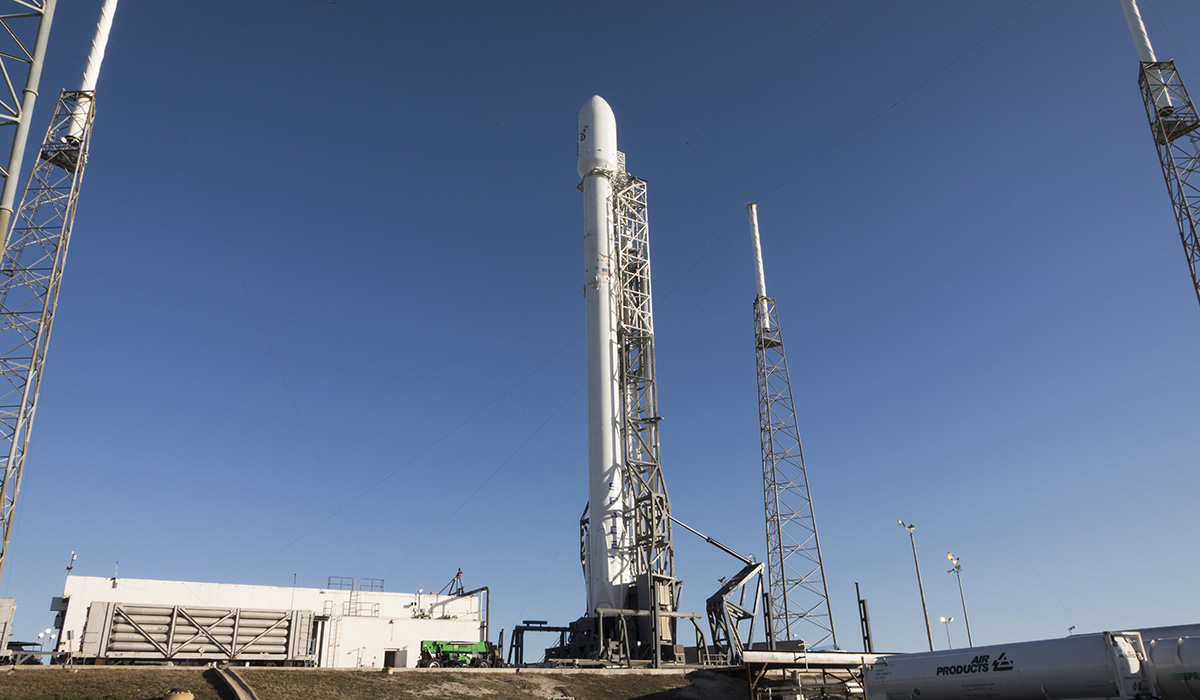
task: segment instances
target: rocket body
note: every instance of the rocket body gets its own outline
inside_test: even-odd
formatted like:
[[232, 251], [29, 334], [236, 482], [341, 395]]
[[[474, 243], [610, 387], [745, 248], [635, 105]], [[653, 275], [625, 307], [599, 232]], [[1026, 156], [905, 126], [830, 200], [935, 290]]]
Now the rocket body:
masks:
[[625, 608], [625, 592], [631, 580], [622, 491], [623, 438], [620, 381], [620, 360], [617, 335], [617, 290], [614, 273], [615, 236], [612, 200], [613, 178], [618, 170], [615, 117], [607, 102], [595, 95], [582, 107], [577, 124], [577, 171], [581, 178], [585, 202], [585, 231], [584, 242], [588, 409], [588, 439], [589, 533], [585, 563], [588, 615], [594, 615], [597, 607]]

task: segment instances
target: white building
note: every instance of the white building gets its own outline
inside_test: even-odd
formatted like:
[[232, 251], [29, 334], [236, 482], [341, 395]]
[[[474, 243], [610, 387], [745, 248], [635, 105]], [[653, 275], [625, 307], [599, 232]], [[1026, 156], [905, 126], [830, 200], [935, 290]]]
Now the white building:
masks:
[[388, 593], [381, 590], [342, 589], [321, 589], [78, 576], [67, 576], [62, 598], [54, 598], [51, 609], [58, 613], [55, 624], [59, 631], [58, 652], [70, 652], [80, 661], [102, 663], [169, 661], [188, 663], [222, 660], [338, 668], [365, 667], [415, 667], [423, 640], [478, 642], [487, 638], [487, 589], [460, 595]]

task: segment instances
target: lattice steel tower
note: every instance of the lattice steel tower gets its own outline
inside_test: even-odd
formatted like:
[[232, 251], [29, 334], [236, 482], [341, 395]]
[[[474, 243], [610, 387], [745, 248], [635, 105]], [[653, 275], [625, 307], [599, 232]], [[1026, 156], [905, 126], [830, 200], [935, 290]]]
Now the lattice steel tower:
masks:
[[1200, 277], [1197, 270], [1200, 265], [1200, 237], [1196, 231], [1200, 219], [1200, 134], [1196, 131], [1200, 124], [1200, 119], [1173, 61], [1160, 62], [1156, 59], [1139, 12], [1135, 0], [1122, 0], [1127, 22], [1140, 58], [1139, 83], [1153, 137], [1160, 161], [1197, 297], [1200, 303]]
[[[0, 261], [0, 475], [0, 489], [4, 497], [0, 506], [0, 573], [5, 563], [26, 456], [71, 233], [92, 130], [95, 87], [117, 0], [106, 0], [79, 91], [64, 91], [58, 102], [7, 237]], [[53, 2], [43, 3], [49, 13]], [[49, 24], [48, 16], [42, 19], [43, 27]]]
[[767, 545], [767, 557], [773, 637], [776, 643], [804, 641], [807, 648], [815, 648], [836, 640], [815, 519], [803, 455], [784, 347], [774, 299], [767, 296], [755, 203], [748, 207], [754, 249], [758, 290], [754, 305], [754, 314]]

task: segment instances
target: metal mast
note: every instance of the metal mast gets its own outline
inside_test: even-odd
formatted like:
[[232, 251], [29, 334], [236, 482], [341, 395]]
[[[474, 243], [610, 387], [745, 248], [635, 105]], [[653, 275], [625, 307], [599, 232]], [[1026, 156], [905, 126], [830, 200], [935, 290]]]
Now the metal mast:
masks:
[[[11, 225], [14, 202], [44, 58], [57, 0], [1, 0], [0, 6], [0, 73], [3, 77], [3, 86], [0, 90], [0, 127], [14, 126], [12, 145], [6, 167], [0, 173], [3, 185], [0, 189], [0, 235], [7, 236]], [[19, 95], [16, 86], [23, 71], [25, 75], [25, 86]], [[6, 490], [4, 495], [6, 508], [8, 494]]]
[[1200, 217], [1200, 137], [1196, 130], [1200, 125], [1200, 119], [1173, 61], [1160, 62], [1155, 57], [1135, 0], [1122, 0], [1123, 9], [1140, 59], [1139, 83], [1148, 118], [1187, 259], [1198, 301], [1200, 301], [1200, 237], [1196, 231]]
[[613, 199], [615, 259], [621, 399], [623, 422], [624, 465], [622, 471], [622, 491], [627, 510], [626, 531], [630, 534], [631, 566], [638, 595], [638, 610], [650, 611], [645, 639], [652, 642], [655, 665], [661, 665], [663, 648], [674, 646], [675, 618], [668, 616], [676, 611], [679, 588], [674, 572], [670, 501], [661, 469], [659, 442], [649, 248], [645, 182], [625, 172], [623, 154], [619, 156], [619, 171], [614, 178]]
[[756, 265], [757, 287], [754, 309], [761, 445], [762, 451], [769, 588], [772, 600], [773, 636], [776, 642], [803, 642], [808, 649], [836, 641], [815, 519], [797, 423], [785, 352], [774, 299], [767, 296], [755, 204], [748, 204]]
[[0, 573], [4, 565], [44, 366], [93, 125], [95, 85], [117, 0], [106, 0], [80, 90], [62, 92], [27, 184], [0, 261], [0, 451], [0, 468], [3, 498], [0, 510]]

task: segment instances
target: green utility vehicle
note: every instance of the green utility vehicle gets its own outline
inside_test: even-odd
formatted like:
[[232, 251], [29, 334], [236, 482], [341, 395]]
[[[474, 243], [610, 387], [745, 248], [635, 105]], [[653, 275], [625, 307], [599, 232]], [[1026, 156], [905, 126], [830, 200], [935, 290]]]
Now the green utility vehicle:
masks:
[[417, 667], [497, 667], [501, 665], [500, 655], [491, 641], [469, 642], [439, 641], [427, 640], [421, 643], [420, 657], [417, 663]]

